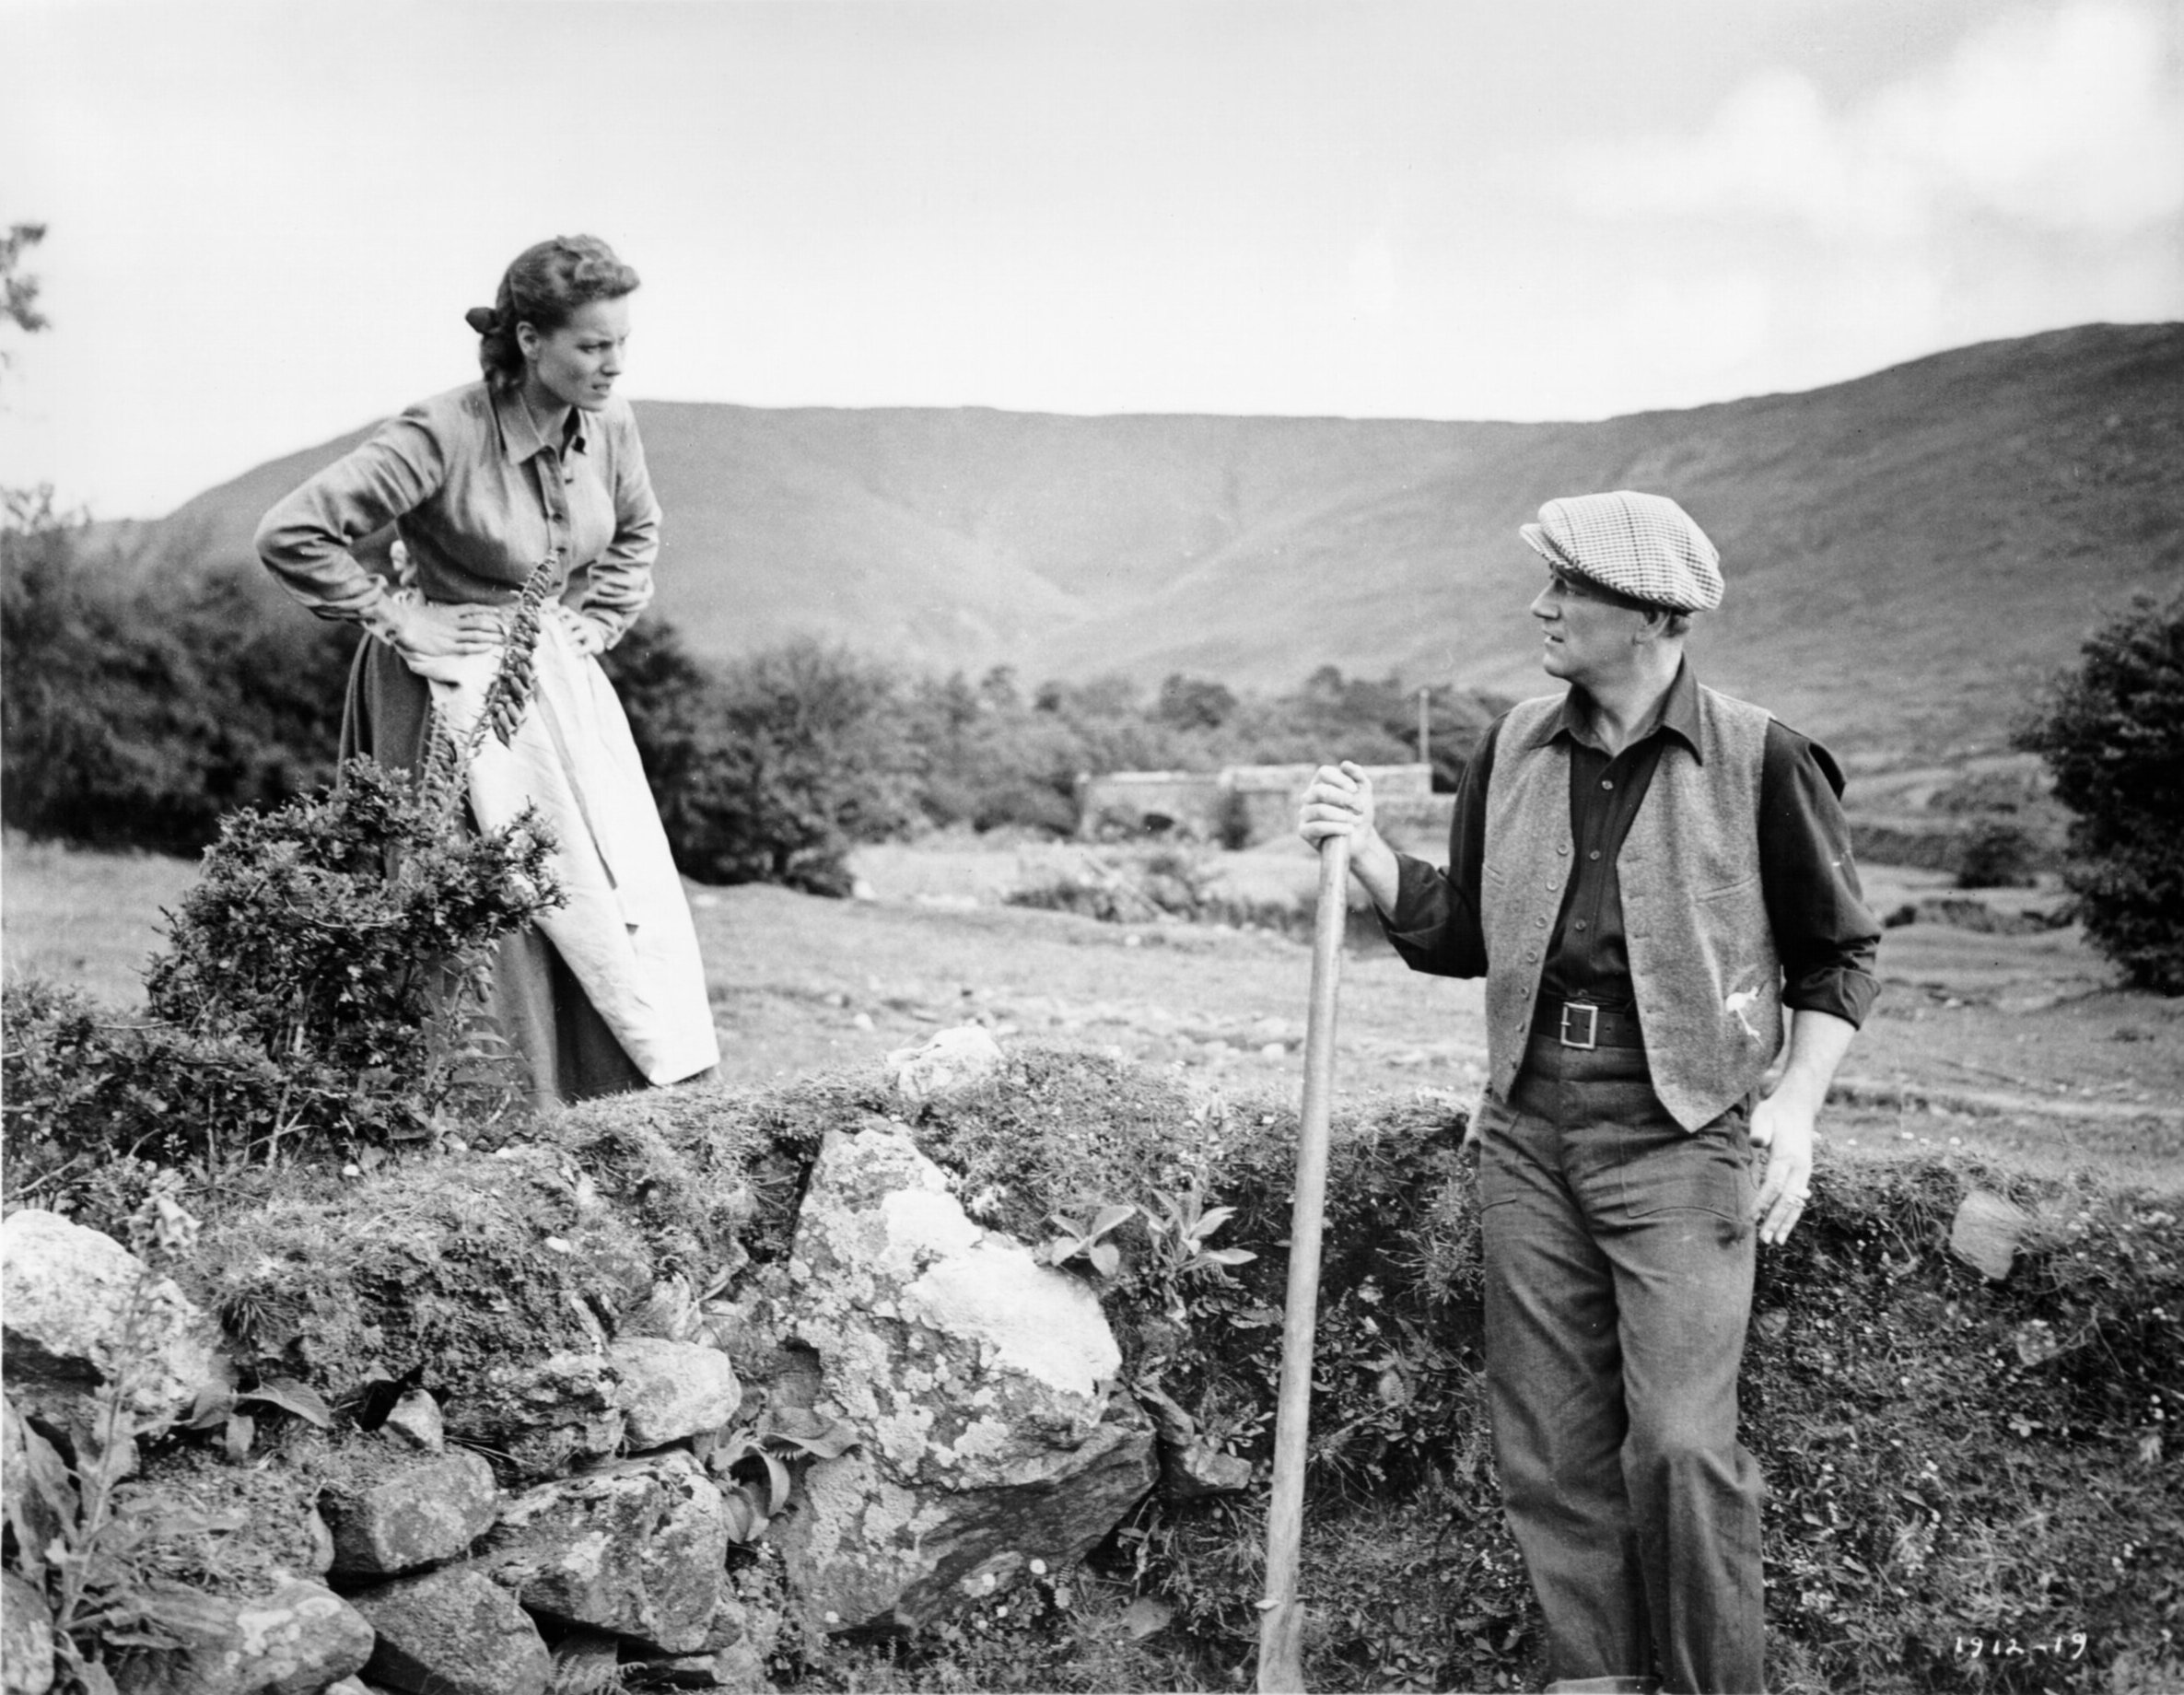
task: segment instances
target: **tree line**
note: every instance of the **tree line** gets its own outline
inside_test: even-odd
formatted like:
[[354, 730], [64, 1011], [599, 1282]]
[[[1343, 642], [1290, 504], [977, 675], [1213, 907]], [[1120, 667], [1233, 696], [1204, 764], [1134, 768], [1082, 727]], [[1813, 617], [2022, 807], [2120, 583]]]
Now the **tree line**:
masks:
[[[1415, 759], [1418, 693], [1397, 677], [1358, 679], [1325, 665], [1287, 694], [1244, 695], [1218, 681], [1176, 674], [1151, 689], [1118, 676], [1025, 685], [1010, 667], [941, 676], [807, 640], [727, 660], [699, 655], [662, 620], [645, 618], [607, 658], [681, 869], [707, 883], [770, 881], [825, 893], [845, 891], [851, 847], [937, 827], [1073, 832], [1080, 777], [1122, 769], [1215, 770], [1227, 764], [1302, 761], [1337, 755], [1377, 764]], [[92, 529], [53, 509], [49, 493], [12, 494], [0, 536], [0, 810], [13, 827], [88, 846], [194, 854], [213, 840], [225, 813], [279, 805], [332, 780], [354, 632], [268, 602], [261, 586], [237, 574], [141, 567], [98, 545]], [[1496, 703], [1442, 687], [1428, 698], [1437, 785], [1451, 789]]]

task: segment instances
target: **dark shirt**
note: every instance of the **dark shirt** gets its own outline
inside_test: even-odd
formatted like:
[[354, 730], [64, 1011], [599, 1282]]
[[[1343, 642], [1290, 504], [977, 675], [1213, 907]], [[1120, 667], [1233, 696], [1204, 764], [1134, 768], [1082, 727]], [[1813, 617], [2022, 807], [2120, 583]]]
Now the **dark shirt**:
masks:
[[[1844, 778], [1825, 748], [1776, 721], [1769, 723], [1763, 752], [1758, 844], [1764, 895], [1785, 979], [1783, 1004], [1862, 1023], [1879, 990], [1875, 968], [1880, 929], [1864, 904], [1839, 803]], [[1586, 704], [1575, 689], [1566, 698], [1556, 737], [1570, 744], [1571, 837], [1575, 866], [1555, 928], [1538, 993], [1541, 1005], [1570, 999], [1625, 1011], [1634, 1006], [1616, 859], [1671, 737], [1699, 752], [1699, 685], [1688, 662], [1678, 672], [1654, 727], [1612, 758], [1592, 738]], [[1501, 721], [1481, 742], [1458, 788], [1446, 871], [1401, 855], [1398, 899], [1382, 925], [1398, 953], [1416, 970], [1452, 976], [1483, 976], [1488, 964], [1479, 908], [1489, 789]]]

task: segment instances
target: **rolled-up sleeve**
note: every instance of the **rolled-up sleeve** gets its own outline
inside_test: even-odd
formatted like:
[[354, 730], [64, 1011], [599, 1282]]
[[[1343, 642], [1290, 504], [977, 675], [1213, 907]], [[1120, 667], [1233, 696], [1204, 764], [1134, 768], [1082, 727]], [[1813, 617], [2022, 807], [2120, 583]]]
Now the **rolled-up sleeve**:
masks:
[[614, 535], [598, 559], [590, 564], [578, 610], [602, 626], [609, 647], [618, 640], [650, 601], [654, 591], [653, 569], [660, 545], [660, 508], [652, 488], [634, 415], [619, 407], [607, 419], [615, 520]]
[[1784, 975], [1783, 1003], [1790, 1008], [1828, 1012], [1857, 1026], [1863, 1023], [1880, 989], [1875, 967], [1881, 929], [1863, 899], [1839, 797], [1844, 784], [1839, 768], [1824, 748], [1778, 723], [1769, 725], [1762, 768], [1760, 848], [1764, 897]]
[[446, 450], [422, 411], [414, 409], [388, 424], [365, 443], [310, 479], [271, 508], [256, 531], [255, 544], [262, 560], [290, 594], [320, 617], [371, 624], [388, 599], [386, 584], [354, 555], [353, 544], [422, 504], [440, 487], [446, 475]]
[[1484, 855], [1486, 817], [1485, 799], [1493, 764], [1498, 722], [1480, 742], [1461, 779], [1452, 818], [1449, 859], [1445, 870], [1409, 855], [1398, 854], [1399, 882], [1394, 910], [1380, 913], [1384, 932], [1399, 956], [1416, 972], [1456, 977], [1485, 976], [1488, 962], [1479, 909], [1480, 879]]

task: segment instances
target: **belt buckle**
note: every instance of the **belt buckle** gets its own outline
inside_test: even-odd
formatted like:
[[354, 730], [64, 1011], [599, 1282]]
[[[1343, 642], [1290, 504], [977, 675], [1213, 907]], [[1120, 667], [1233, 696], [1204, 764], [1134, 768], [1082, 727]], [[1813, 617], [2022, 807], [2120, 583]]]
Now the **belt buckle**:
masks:
[[[1597, 1031], [1600, 1008], [1594, 1004], [1563, 1002], [1561, 1010], [1558, 1039], [1564, 1047], [1589, 1051], [1597, 1048]], [[1585, 1014], [1584, 1031], [1582, 1039], [1571, 1035], [1571, 1015], [1576, 1013]]]

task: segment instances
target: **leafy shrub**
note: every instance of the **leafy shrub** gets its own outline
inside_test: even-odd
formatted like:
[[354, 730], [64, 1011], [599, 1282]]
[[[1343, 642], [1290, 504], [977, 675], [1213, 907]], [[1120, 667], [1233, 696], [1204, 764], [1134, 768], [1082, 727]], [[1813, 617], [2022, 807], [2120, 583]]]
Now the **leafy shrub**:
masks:
[[429, 1137], [443, 1113], [494, 1113], [507, 1103], [511, 1082], [498, 1040], [477, 1023], [490, 953], [496, 941], [559, 900], [550, 870], [551, 841], [529, 815], [503, 831], [467, 834], [431, 785], [356, 759], [336, 788], [267, 813], [239, 812], [227, 821], [146, 977], [154, 1023], [115, 1024], [78, 999], [33, 985], [9, 985], [6, 1119], [10, 1163], [50, 1186], [80, 1182], [110, 1159], [195, 1167], [207, 1181], [256, 1156], [272, 1162], [284, 1148], [379, 1144]]
[[894, 680], [885, 669], [811, 641], [799, 641], [717, 668], [694, 658], [671, 631], [639, 631], [618, 646], [611, 663], [676, 862], [685, 874], [710, 883], [773, 882], [819, 894], [844, 896], [850, 887], [847, 853], [858, 841], [882, 839], [902, 831], [913, 815], [912, 754], [900, 729]]
[[2033, 883], [2038, 849], [2023, 827], [2001, 820], [1988, 818], [1971, 826], [1960, 844], [1955, 886], [1966, 890], [2026, 886]]
[[2161, 602], [2143, 595], [2085, 640], [2080, 668], [2057, 683], [2037, 718], [2018, 733], [2019, 745], [2044, 754], [2055, 777], [2055, 795], [2076, 814], [2071, 829], [2072, 863], [2065, 879], [2077, 896], [2088, 940], [2123, 970], [2131, 984], [2168, 995], [2184, 994], [2184, 835], [2176, 825], [2184, 813], [2184, 593]]
[[279, 805], [333, 775], [344, 674], [356, 637], [345, 626], [277, 616], [239, 576], [134, 570], [117, 559], [92, 555], [85, 525], [56, 512], [43, 497], [11, 497], [0, 540], [0, 797], [10, 824], [41, 836], [193, 853], [214, 838], [221, 814], [241, 805]]

